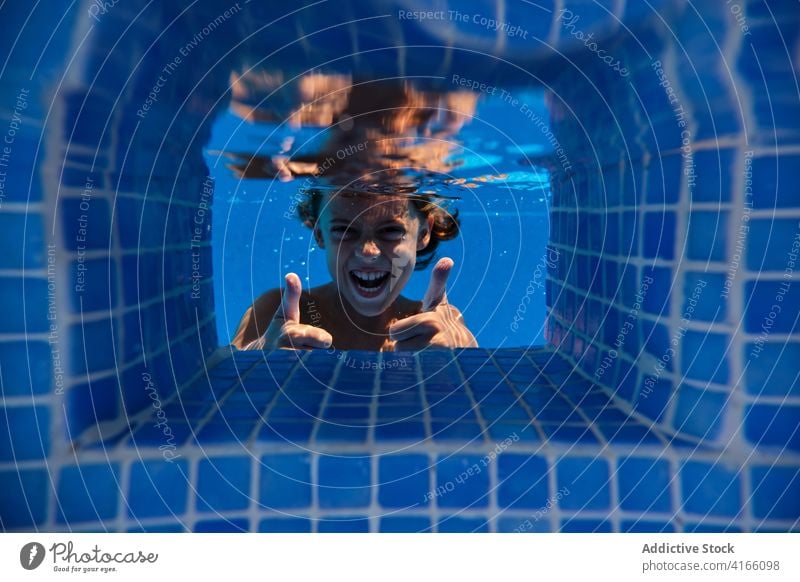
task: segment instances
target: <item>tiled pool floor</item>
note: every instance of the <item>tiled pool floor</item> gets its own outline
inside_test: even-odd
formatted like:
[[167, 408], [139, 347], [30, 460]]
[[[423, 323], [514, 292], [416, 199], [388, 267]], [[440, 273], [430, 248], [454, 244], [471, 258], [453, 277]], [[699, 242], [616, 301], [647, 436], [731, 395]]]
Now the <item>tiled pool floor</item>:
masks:
[[572, 365], [553, 350], [474, 350], [415, 353], [326, 352], [233, 352], [213, 366], [203, 378], [167, 402], [153, 401], [152, 411], [118, 436], [79, 448], [74, 456], [81, 469], [67, 463], [60, 469], [58, 510], [51, 528], [139, 530], [248, 531], [742, 531], [797, 528], [798, 458], [760, 450], [755, 463], [750, 452], [733, 443], [711, 447], [665, 433], [625, 411], [601, 388], [574, 374]]

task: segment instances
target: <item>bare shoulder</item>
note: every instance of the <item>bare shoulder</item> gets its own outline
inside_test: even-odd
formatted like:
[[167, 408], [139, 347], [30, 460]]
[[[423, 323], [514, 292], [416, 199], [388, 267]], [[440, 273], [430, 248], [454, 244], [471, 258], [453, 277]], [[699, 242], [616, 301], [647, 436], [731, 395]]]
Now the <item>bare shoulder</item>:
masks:
[[264, 317], [271, 319], [281, 303], [282, 291], [280, 288], [273, 288], [261, 294], [254, 302], [252, 307], [258, 316], [259, 318]]
[[245, 312], [241, 319], [236, 333], [231, 343], [235, 347], [241, 349], [248, 344], [262, 336], [266, 331], [273, 317], [281, 302], [281, 288], [275, 288], [261, 294]]

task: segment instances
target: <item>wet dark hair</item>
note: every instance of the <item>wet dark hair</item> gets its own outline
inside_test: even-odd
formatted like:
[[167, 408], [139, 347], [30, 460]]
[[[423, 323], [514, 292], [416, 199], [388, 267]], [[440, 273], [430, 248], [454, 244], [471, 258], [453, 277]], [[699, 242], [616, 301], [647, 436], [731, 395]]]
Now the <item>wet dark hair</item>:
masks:
[[[458, 236], [460, 229], [460, 223], [457, 209], [451, 213], [436, 202], [437, 196], [431, 194], [375, 193], [351, 192], [346, 190], [342, 192], [349, 195], [358, 195], [374, 197], [384, 195], [403, 197], [407, 198], [418, 212], [426, 219], [432, 216], [433, 220], [432, 230], [429, 242], [423, 250], [417, 252], [417, 258], [415, 270], [423, 270], [436, 258], [435, 253], [441, 241], [451, 240]], [[298, 216], [307, 227], [314, 230], [319, 219], [320, 207], [326, 190], [311, 188], [300, 192], [302, 198], [297, 206]]]

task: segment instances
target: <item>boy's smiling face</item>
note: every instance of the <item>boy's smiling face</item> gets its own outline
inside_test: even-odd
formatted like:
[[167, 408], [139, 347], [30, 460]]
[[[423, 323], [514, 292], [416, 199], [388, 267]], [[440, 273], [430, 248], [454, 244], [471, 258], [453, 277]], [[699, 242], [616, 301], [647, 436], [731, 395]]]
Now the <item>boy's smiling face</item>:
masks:
[[408, 197], [336, 193], [325, 195], [314, 232], [318, 245], [325, 250], [328, 267], [341, 296], [362, 316], [375, 316], [381, 314], [393, 304], [410, 278], [415, 266], [417, 252], [424, 249], [429, 242], [433, 218], [427, 219], [413, 207]]

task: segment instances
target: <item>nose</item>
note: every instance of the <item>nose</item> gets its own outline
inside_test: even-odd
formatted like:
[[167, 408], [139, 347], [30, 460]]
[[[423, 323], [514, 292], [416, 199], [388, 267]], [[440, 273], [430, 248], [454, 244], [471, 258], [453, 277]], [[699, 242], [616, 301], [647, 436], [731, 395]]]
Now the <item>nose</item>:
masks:
[[380, 254], [380, 250], [376, 243], [372, 239], [367, 239], [358, 245], [357, 254], [359, 257], [368, 260], [374, 260], [378, 258]]

